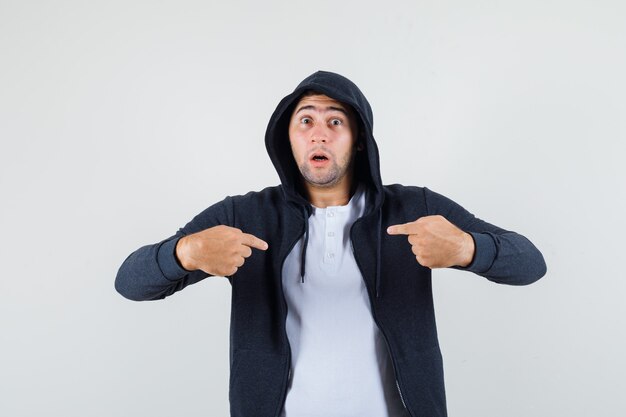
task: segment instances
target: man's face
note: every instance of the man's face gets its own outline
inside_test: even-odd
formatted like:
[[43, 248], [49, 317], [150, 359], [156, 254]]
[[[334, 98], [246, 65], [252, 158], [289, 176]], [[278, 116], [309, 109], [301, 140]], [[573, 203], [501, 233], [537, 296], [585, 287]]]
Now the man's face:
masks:
[[289, 137], [293, 155], [301, 173], [307, 183], [314, 186], [328, 188], [333, 187], [346, 179], [348, 174], [352, 171], [354, 158], [356, 154], [356, 121], [352, 110], [347, 106], [325, 95], [310, 95], [302, 98], [296, 106], [290, 120], [289, 129]]

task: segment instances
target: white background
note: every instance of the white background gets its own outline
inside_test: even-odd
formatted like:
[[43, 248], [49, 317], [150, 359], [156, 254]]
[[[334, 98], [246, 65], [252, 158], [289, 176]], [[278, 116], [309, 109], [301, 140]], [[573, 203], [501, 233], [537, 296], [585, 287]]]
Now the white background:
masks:
[[434, 272], [435, 301], [445, 369], [450, 416], [502, 417], [555, 416], [623, 416], [626, 365], [624, 252], [626, 93], [626, 5], [621, 1], [384, 1], [246, 2], [188, 1], [0, 1], [0, 416], [226, 416], [228, 412], [228, 331], [230, 287], [225, 278], [208, 279], [160, 302], [129, 302], [114, 291], [113, 282], [119, 265], [133, 250], [171, 235], [200, 211], [225, 197], [278, 183], [263, 142], [267, 122], [279, 100], [318, 68], [338, 72], [357, 82], [372, 104], [384, 183], [426, 186], [455, 200], [481, 218], [529, 237], [545, 255], [549, 274], [530, 287], [506, 287], [457, 270]]

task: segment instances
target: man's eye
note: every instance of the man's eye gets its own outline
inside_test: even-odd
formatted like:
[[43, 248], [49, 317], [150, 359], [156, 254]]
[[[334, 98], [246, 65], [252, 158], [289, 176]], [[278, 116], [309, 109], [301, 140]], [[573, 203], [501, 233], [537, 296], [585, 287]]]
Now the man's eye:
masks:
[[307, 117], [303, 117], [301, 120], [302, 125], [303, 124], [307, 124], [311, 122], [311, 119]]
[[332, 119], [331, 122], [332, 125], [339, 125], [343, 124], [343, 121], [339, 119]]

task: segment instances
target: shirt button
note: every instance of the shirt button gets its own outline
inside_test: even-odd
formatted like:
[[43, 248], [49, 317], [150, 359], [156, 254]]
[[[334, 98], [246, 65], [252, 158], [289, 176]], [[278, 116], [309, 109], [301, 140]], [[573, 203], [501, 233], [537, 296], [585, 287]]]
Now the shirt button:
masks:
[[326, 215], [329, 217], [333, 217], [334, 216], [334, 212], [330, 212]]
[[330, 237], [334, 237], [335, 233], [334, 235], [334, 232], [328, 232], [327, 236], [328, 235]]
[[329, 259], [335, 258], [334, 257], [334, 253], [328, 253], [327, 255]]

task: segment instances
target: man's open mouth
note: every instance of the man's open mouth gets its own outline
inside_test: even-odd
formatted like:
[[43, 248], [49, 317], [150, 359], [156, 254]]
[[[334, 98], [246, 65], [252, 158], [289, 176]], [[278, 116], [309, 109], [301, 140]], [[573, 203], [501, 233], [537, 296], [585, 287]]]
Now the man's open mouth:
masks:
[[325, 152], [321, 151], [315, 151], [310, 157], [311, 160], [316, 162], [320, 162], [327, 161], [329, 158]]

